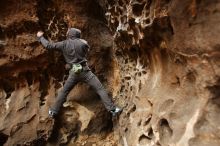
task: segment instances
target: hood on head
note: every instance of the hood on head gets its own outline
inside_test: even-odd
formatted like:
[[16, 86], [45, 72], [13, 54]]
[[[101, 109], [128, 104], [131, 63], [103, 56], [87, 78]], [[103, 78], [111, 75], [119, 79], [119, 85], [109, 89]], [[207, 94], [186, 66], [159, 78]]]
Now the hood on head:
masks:
[[79, 29], [74, 28], [70, 28], [69, 30], [68, 28], [67, 37], [67, 38], [71, 38], [72, 39], [76, 38], [80, 38], [81, 32]]

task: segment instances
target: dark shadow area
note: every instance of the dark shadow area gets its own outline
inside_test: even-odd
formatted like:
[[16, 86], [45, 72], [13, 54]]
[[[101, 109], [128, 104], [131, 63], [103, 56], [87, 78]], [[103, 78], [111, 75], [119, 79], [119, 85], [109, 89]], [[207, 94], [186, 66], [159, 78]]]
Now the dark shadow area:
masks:
[[220, 79], [218, 79], [217, 83], [215, 85], [211, 86], [208, 87], [208, 88], [213, 95], [212, 100], [213, 103], [219, 106], [217, 107], [220, 107]]
[[167, 120], [165, 119], [161, 119], [159, 122], [159, 128], [160, 126], [159, 131], [159, 136], [162, 142], [166, 144], [168, 144], [171, 137], [172, 137], [173, 133], [173, 131], [170, 126]]
[[44, 138], [39, 138], [41, 139], [38, 139], [33, 142], [33, 146], [46, 146], [46, 142]]
[[138, 142], [139, 140], [139, 144], [142, 145], [146, 145], [150, 143], [151, 138], [150, 138], [143, 134], [143, 135], [140, 136]]
[[40, 100], [40, 104], [39, 102], [40, 106], [43, 106], [44, 105], [46, 100], [45, 97], [48, 93], [49, 83], [49, 76], [47, 72], [45, 72], [47, 71], [43, 72], [42, 76], [40, 78], [40, 89], [39, 89], [41, 93]]
[[132, 7], [132, 10], [134, 14], [134, 15], [139, 16], [141, 15], [144, 7], [145, 3], [141, 4], [137, 3], [138, 4], [134, 4]]
[[6, 99], [8, 99], [11, 95], [11, 93], [15, 90], [15, 86], [13, 82], [12, 81], [11, 82], [9, 78], [8, 80], [6, 79], [1, 79], [0, 82], [3, 89], [6, 93], [7, 94]]
[[28, 70], [25, 74], [26, 79], [29, 87], [30, 86], [33, 84], [33, 73], [29, 71]]
[[[68, 27], [65, 21], [64, 20], [64, 12], [60, 10], [59, 9], [59, 3], [49, 0], [47, 1], [41, 0], [37, 0], [37, 15], [39, 19], [39, 25], [42, 31], [43, 30], [45, 32], [45, 36], [48, 38], [50, 38], [53, 40], [62, 40], [66, 38], [66, 34]], [[57, 33], [55, 36], [52, 34], [56, 32]], [[50, 26], [47, 25], [50, 24]]]
[[52, 144], [57, 144], [59, 141], [59, 130], [62, 126], [60, 120], [61, 119], [57, 116], [55, 119], [55, 120], [52, 132], [48, 140], [49, 143]]
[[3, 133], [0, 133], [0, 145], [3, 146], [7, 141], [9, 136]]

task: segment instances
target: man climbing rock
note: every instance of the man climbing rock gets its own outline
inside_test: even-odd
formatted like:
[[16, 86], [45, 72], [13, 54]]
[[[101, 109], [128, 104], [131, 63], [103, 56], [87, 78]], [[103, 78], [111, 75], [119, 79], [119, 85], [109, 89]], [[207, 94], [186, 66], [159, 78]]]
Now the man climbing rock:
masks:
[[43, 32], [39, 31], [37, 35], [39, 42], [41, 42], [44, 47], [48, 49], [57, 50], [62, 52], [65, 59], [65, 60], [70, 67], [69, 75], [68, 78], [65, 83], [63, 89], [59, 92], [55, 102], [53, 106], [49, 109], [49, 117], [53, 117], [58, 114], [59, 111], [61, 107], [66, 100], [67, 96], [73, 87], [79, 82], [84, 82], [90, 85], [98, 94], [101, 98], [107, 110], [113, 114], [113, 116], [116, 115], [122, 111], [122, 109], [114, 105], [114, 104], [110, 98], [109, 98], [107, 93], [103, 86], [97, 77], [92, 72], [89, 68], [87, 64], [87, 60], [86, 57], [88, 50], [89, 52], [89, 47], [88, 43], [84, 40], [80, 39], [81, 31], [78, 29], [74, 28], [70, 28], [67, 32], [67, 39], [63, 41], [54, 43], [47, 40], [43, 37]]

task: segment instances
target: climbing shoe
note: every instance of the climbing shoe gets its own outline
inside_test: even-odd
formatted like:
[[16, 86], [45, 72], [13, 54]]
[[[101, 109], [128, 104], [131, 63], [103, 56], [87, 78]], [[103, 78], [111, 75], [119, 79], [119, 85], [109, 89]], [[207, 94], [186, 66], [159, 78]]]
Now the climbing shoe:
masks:
[[55, 118], [55, 117], [57, 114], [58, 113], [53, 110], [51, 109], [50, 108], [48, 113], [50, 118]]
[[122, 109], [118, 107], [114, 108], [116, 109], [110, 111], [113, 117], [114, 116], [115, 116], [121, 113], [122, 111]]

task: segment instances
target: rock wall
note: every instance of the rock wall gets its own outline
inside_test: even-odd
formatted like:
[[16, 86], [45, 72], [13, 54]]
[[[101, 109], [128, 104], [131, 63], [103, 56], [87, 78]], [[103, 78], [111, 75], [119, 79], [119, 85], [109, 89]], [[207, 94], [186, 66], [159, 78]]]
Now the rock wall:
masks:
[[[49, 40], [58, 41], [65, 39], [67, 28], [73, 26], [82, 30], [82, 37], [88, 41], [92, 50], [89, 54], [89, 65], [108, 89], [109, 93], [113, 91], [114, 81], [113, 71], [114, 65], [113, 50], [112, 52], [113, 38], [106, 24], [105, 16], [103, 10], [98, 2], [85, 0], [75, 1], [64, 0], [66, 1], [22, 0], [17, 1], [8, 0], [0, 2], [0, 99], [0, 145], [8, 146], [21, 145], [86, 145], [91, 145], [95, 143], [102, 145], [106, 144], [111, 145], [115, 143], [112, 139], [111, 129], [113, 124], [109, 113], [105, 109], [98, 96], [91, 88], [83, 84], [78, 84], [70, 94], [59, 117], [56, 121], [48, 118], [48, 109], [55, 100], [57, 93], [62, 87], [67, 76], [68, 72], [64, 68], [65, 63], [63, 57], [59, 52], [47, 51], [37, 42], [36, 35], [37, 31], [41, 30], [45, 32], [45, 35]], [[107, 139], [102, 142], [101, 139]]]
[[[80, 0], [72, 1], [68, 0], [58, 1], [50, 0], [46, 1], [42, 0], [21, 0], [15, 1], [8, 0], [0, 2], [0, 145], [8, 146], [15, 145], [45, 145], [49, 146], [60, 145], [77, 146], [81, 145], [88, 146], [122, 146], [220, 146], [219, 134], [220, 110], [219, 90], [220, 86], [220, 71], [219, 48], [220, 44], [218, 40], [220, 32], [219, 18], [220, 14], [220, 0], [186, 0], [182, 1], [174, 0]], [[53, 102], [58, 91], [62, 88], [68, 73], [64, 68], [64, 61], [62, 56], [59, 52], [47, 51], [36, 41], [36, 34], [37, 30], [43, 30], [48, 40], [59, 41], [65, 39], [66, 29], [72, 26], [82, 29], [83, 38], [87, 40], [91, 47], [88, 57], [90, 67], [98, 76], [112, 96], [114, 101], [124, 109], [123, 113], [118, 117], [112, 119], [111, 115], [107, 112], [96, 93], [89, 87], [83, 84], [77, 85], [71, 92], [58, 118], [54, 121], [48, 117], [48, 109]]]
[[220, 145], [219, 134], [219, 113], [220, 109], [219, 104], [219, 74], [220, 76], [219, 61], [219, 35], [220, 29], [219, 25], [220, 7], [220, 1], [206, 1], [186, 0], [182, 1], [174, 0], [145, 0], [120, 0], [116, 1], [108, 1], [108, 11], [106, 14], [110, 28], [115, 33], [114, 36], [116, 45], [115, 50], [116, 57], [118, 61], [120, 73], [120, 84], [117, 101], [126, 107], [120, 117], [115, 129], [115, 134], [119, 133], [121, 142], [125, 146], [132, 146], [136, 145], [151, 146], [216, 146]]

